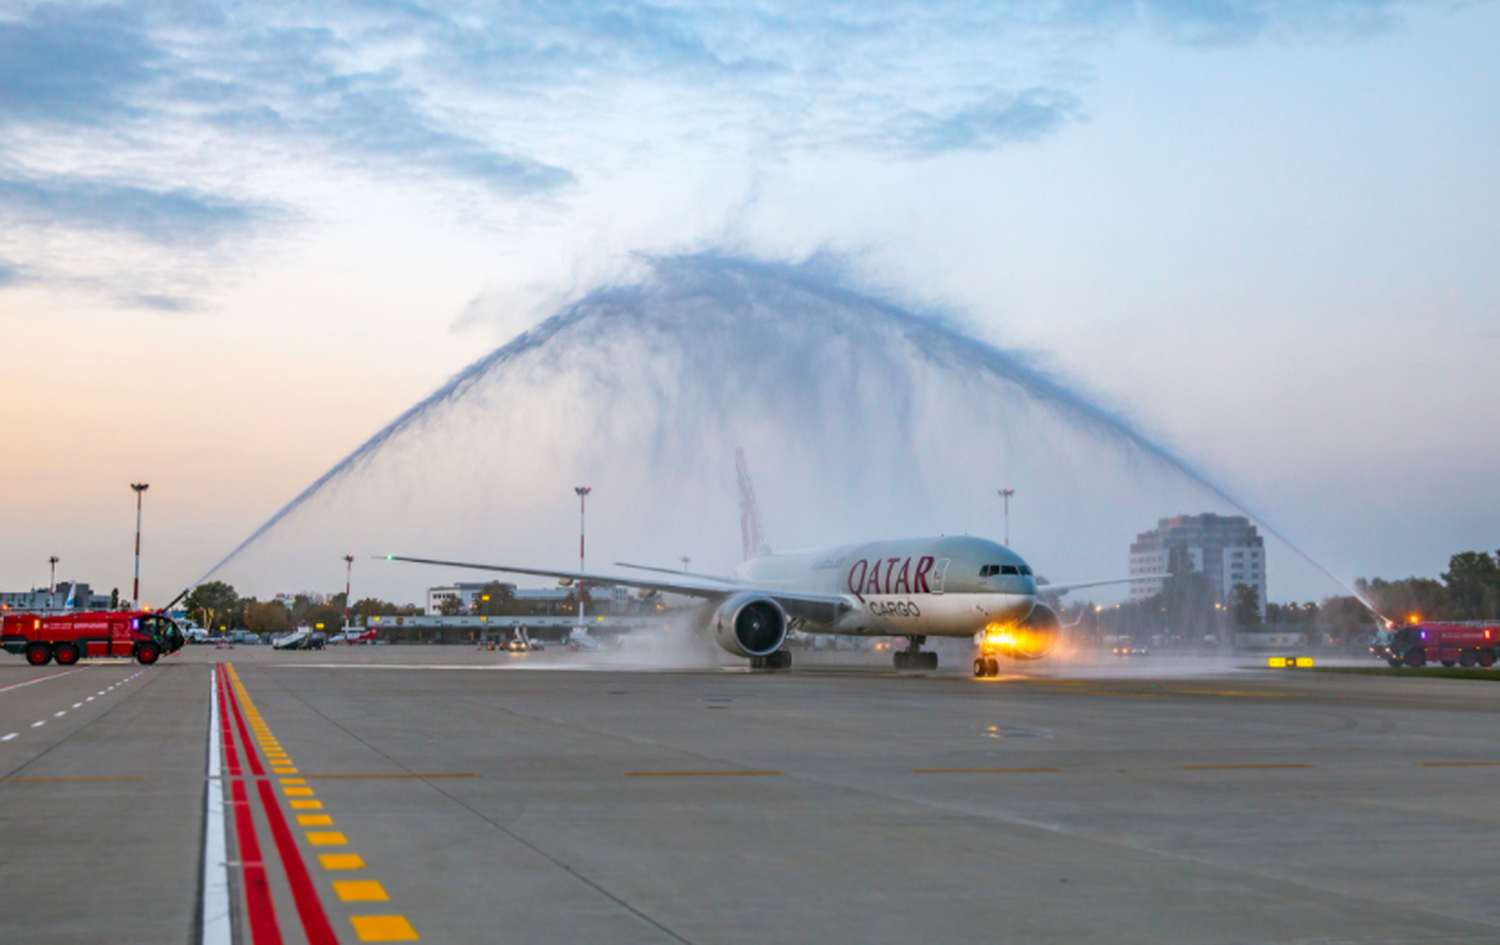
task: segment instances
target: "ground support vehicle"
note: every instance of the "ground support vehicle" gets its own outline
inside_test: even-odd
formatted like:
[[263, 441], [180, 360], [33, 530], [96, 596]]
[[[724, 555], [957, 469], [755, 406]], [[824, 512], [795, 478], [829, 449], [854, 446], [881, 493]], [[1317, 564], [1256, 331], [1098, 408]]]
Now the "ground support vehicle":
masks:
[[1500, 643], [1500, 626], [1474, 626], [1438, 623], [1418, 623], [1384, 631], [1378, 636], [1372, 651], [1385, 658], [1392, 667], [1419, 667], [1438, 661], [1444, 666], [1487, 667], [1494, 665]]
[[54, 659], [61, 665], [73, 665], [82, 657], [131, 657], [146, 665], [154, 663], [164, 654], [177, 651], [184, 643], [184, 636], [174, 622], [163, 614], [139, 611], [51, 614], [11, 614], [5, 616], [0, 633], [0, 646], [10, 653], [24, 655], [30, 664], [42, 667]]

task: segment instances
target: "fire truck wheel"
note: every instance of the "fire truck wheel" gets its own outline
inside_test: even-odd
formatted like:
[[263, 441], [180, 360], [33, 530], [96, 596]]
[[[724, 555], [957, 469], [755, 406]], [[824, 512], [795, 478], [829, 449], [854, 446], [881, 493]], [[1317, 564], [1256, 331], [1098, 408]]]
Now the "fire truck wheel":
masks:
[[1474, 667], [1477, 661], [1476, 655], [1473, 650], [1465, 650], [1460, 654], [1459, 661], [1459, 665], [1465, 668], [1470, 668]]
[[29, 645], [26, 651], [26, 657], [29, 664], [36, 666], [42, 666], [47, 664], [52, 658], [52, 653], [50, 648], [44, 643], [34, 643]]
[[69, 666], [77, 663], [80, 655], [78, 649], [75, 645], [67, 643], [57, 645], [54, 655], [59, 665]]
[[1406, 661], [1407, 665], [1413, 668], [1419, 668], [1426, 664], [1426, 656], [1425, 651], [1415, 649], [1407, 652]]
[[143, 665], [150, 665], [155, 663], [159, 657], [160, 651], [156, 644], [152, 643], [145, 643], [140, 646], [137, 651], [137, 659]]
[[1477, 659], [1480, 666], [1486, 668], [1491, 667], [1495, 661], [1495, 652], [1491, 649], [1483, 649], [1479, 651]]

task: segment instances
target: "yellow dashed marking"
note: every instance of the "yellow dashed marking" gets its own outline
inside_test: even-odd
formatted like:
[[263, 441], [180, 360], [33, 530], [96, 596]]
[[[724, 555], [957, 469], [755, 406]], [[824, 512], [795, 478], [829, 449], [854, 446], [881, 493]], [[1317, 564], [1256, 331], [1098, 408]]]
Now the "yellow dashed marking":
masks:
[[358, 854], [319, 854], [318, 858], [322, 867], [328, 870], [348, 870], [365, 868], [365, 863]]
[[301, 778], [281, 778], [280, 783], [284, 785], [306, 785], [306, 780]]
[[371, 942], [402, 941], [418, 941], [418, 935], [404, 916], [394, 915], [392, 916], [357, 916], [351, 918], [351, 922], [360, 941]]
[[347, 845], [347, 840], [345, 835], [340, 832], [332, 831], [328, 832], [310, 832], [305, 836], [310, 844], [319, 846], [330, 845]]
[[331, 816], [324, 814], [304, 814], [296, 816], [299, 826], [309, 827], [316, 826], [334, 826]]
[[315, 800], [293, 800], [289, 802], [293, 810], [323, 810], [323, 804], [319, 801]]
[[277, 767], [273, 766], [273, 773], [280, 775], [281, 774], [297, 774], [301, 773], [295, 768], [291, 767]]
[[284, 794], [289, 797], [310, 797], [314, 795], [314, 791], [310, 788], [306, 787], [283, 787]]
[[379, 882], [366, 880], [360, 881], [335, 881], [332, 885], [339, 899], [344, 902], [361, 901], [388, 901], [389, 897]]

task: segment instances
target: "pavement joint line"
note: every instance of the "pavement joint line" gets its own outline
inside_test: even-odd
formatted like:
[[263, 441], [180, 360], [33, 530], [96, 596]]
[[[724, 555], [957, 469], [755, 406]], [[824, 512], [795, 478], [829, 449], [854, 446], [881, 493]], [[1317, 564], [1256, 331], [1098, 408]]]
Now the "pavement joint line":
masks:
[[[338, 944], [302, 857], [275, 797], [269, 778], [255, 778], [269, 824], [310, 945]], [[414, 941], [420, 938], [404, 915], [350, 916], [351, 924], [359, 941]], [[271, 732], [231, 664], [224, 664], [238, 699], [233, 704], [248, 754], [253, 754], [240, 712], [241, 702], [248, 718], [257, 731]], [[377, 881], [361, 881], [343, 888], [335, 881], [333, 888], [340, 901], [388, 901], [389, 897]], [[305, 797], [309, 799], [286, 801], [293, 810], [322, 810], [322, 802], [311, 799], [314, 793], [303, 778], [282, 778], [280, 786], [286, 798]], [[364, 861], [357, 854], [324, 854], [318, 858], [324, 869], [364, 868]], [[345, 846], [348, 842], [344, 833], [336, 831], [308, 831], [302, 836], [312, 846]], [[332, 826], [332, 818], [327, 815], [298, 815], [299, 827], [306, 816], [315, 821], [307, 826]], [[261, 749], [269, 762], [273, 753], [263, 744]], [[276, 755], [290, 765], [290, 758], [278, 749]], [[356, 891], [345, 896], [345, 888]], [[256, 762], [256, 774], [262, 774]]]
[[912, 769], [913, 774], [965, 774], [988, 773], [1059, 773], [1061, 769], [1054, 767], [1013, 767], [1011, 768], [963, 768], [941, 769]]
[[60, 672], [51, 674], [0, 687], [0, 692], [3, 692], [43, 682], [82, 671], [85, 667], [80, 667]]
[[10, 777], [0, 778], [0, 783], [39, 782], [85, 782], [108, 781], [144, 781], [148, 779], [144, 776], [74, 776], [60, 777]]
[[625, 777], [708, 777], [731, 776], [776, 776], [785, 775], [784, 771], [768, 771], [677, 771], [655, 772], [625, 772]]
[[1179, 770], [1244, 770], [1267, 769], [1310, 769], [1316, 767], [1312, 764], [1300, 763], [1278, 763], [1276, 764], [1228, 764], [1206, 765], [1180, 765]]

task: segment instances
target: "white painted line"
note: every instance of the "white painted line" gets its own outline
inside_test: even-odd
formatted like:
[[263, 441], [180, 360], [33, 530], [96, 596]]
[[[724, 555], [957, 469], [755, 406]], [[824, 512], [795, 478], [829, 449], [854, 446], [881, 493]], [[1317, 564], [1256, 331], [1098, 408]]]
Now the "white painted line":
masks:
[[17, 737], [17, 733], [10, 733], [0, 738], [0, 741], [8, 741], [13, 739]]
[[2, 692], [26, 686], [72, 674], [81, 671], [88, 667], [80, 667], [63, 672], [55, 673], [2, 687], [0, 687], [0, 692]]
[[86, 703], [88, 701], [94, 701], [95, 697], [91, 696], [85, 699]]
[[209, 700], [210, 704], [203, 873], [202, 928], [201, 945], [232, 945], [232, 931], [226, 841], [226, 813], [223, 796], [228, 785], [221, 779], [220, 756], [220, 726], [216, 682], [216, 668], [211, 668]]
[[66, 710], [61, 710], [54, 713], [54, 718], [63, 716], [66, 714]]
[[46, 724], [45, 720], [41, 720], [43, 721], [38, 721], [31, 724], [31, 727], [34, 728], [40, 727]]
[[82, 707], [83, 703], [79, 702], [80, 703], [74, 703], [71, 708], [76, 709]]

